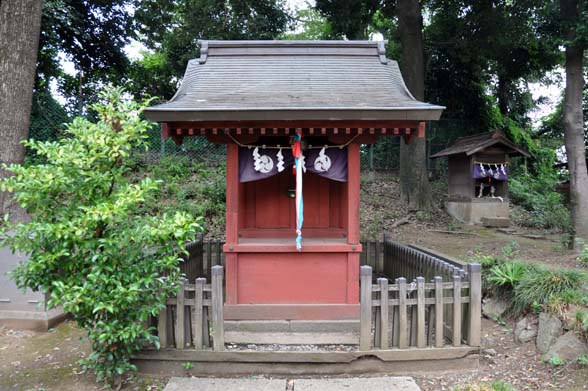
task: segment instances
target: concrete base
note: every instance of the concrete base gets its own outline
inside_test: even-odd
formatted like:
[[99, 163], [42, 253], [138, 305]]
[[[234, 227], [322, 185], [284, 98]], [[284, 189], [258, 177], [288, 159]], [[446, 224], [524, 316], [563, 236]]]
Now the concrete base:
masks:
[[509, 218], [509, 202], [506, 198], [502, 203], [499, 199], [485, 198], [475, 199], [460, 201], [446, 201], [446, 211], [452, 216], [459, 221], [467, 224], [484, 225], [483, 221], [501, 221], [501, 226], [505, 226], [505, 221], [508, 222]]
[[61, 309], [54, 309], [46, 312], [46, 295], [41, 292], [33, 292], [27, 289], [25, 293], [17, 287], [15, 283], [8, 274], [20, 263], [26, 261], [26, 257], [22, 254], [18, 253], [13, 254], [8, 247], [0, 247], [0, 325], [14, 329], [26, 329], [38, 331], [46, 331], [60, 322], [64, 320], [66, 316]]
[[0, 326], [4, 326], [11, 329], [21, 329], [37, 331], [46, 331], [50, 328], [54, 327], [65, 320], [69, 316], [60, 309], [54, 309], [50, 311], [37, 312], [29, 311], [0, 310]]
[[139, 372], [162, 376], [202, 376], [231, 377], [256, 375], [287, 376], [353, 375], [379, 374], [394, 375], [401, 375], [420, 374], [435, 371], [471, 371], [479, 369], [479, 355], [462, 358], [450, 359], [437, 359], [417, 361], [405, 361], [385, 362], [373, 357], [366, 356], [365, 358], [348, 363], [261, 363], [239, 362], [193, 362], [193, 368], [187, 371], [183, 367], [183, 362], [134, 360]]
[[[253, 351], [225, 351], [221, 352], [186, 350], [164, 349], [159, 351], [147, 350], [137, 354], [133, 361], [140, 372], [163, 376], [206, 376], [229, 377], [259, 375], [286, 376], [335, 375], [363, 375], [370, 374], [407, 375], [433, 371], [476, 370], [479, 366], [479, 348], [464, 347], [456, 348], [448, 347], [439, 349], [428, 348], [422, 349], [357, 351], [353, 352], [324, 352], [302, 351], [298, 352], [278, 351], [271, 352]], [[192, 363], [192, 368], [188, 370], [184, 369], [187, 362]]]
[[295, 321], [283, 320], [281, 321], [225, 321], [225, 342], [239, 344], [276, 344], [285, 345], [308, 344], [359, 344], [359, 334], [360, 322], [355, 320], [337, 321]]
[[175, 378], [169, 381], [164, 391], [248, 391], [252, 390], [261, 391], [281, 391], [285, 390], [308, 391], [338, 391], [342, 390], [353, 391], [362, 391], [366, 390], [379, 391], [401, 390], [406, 391], [421, 391], [414, 379], [407, 377], [378, 377], [342, 378], [296, 379], [271, 379], [262, 377], [256, 378], [223, 379], [213, 378]]

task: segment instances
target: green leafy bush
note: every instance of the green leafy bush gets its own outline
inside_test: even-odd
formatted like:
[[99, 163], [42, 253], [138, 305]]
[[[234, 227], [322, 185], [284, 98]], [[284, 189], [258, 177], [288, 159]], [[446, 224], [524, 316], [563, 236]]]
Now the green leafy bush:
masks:
[[562, 366], [566, 364], [566, 362], [565, 360], [558, 357], [552, 357], [547, 361], [553, 366]]
[[584, 267], [588, 267], [588, 245], [585, 245], [583, 248], [581, 253], [580, 256], [578, 256], [576, 260], [577, 260], [578, 264]]
[[131, 174], [131, 180], [136, 183], [146, 176], [152, 177], [157, 180], [161, 180], [162, 184], [159, 189], [146, 199], [144, 209], [150, 213], [172, 213], [176, 211], [181, 211], [194, 216], [203, 216], [202, 224], [211, 238], [221, 239], [224, 234], [225, 204], [226, 185], [225, 180], [225, 166], [208, 167], [202, 164], [193, 162], [183, 156], [171, 156], [163, 158], [158, 164], [150, 164]]
[[518, 242], [516, 241], [511, 241], [510, 243], [506, 245], [502, 248], [501, 252], [504, 257], [508, 259], [513, 259], [520, 254], [520, 246]]
[[493, 284], [497, 285], [501, 287], [506, 287], [513, 289], [519, 282], [523, 276], [527, 269], [527, 265], [517, 262], [508, 262], [502, 264], [496, 265], [491, 268], [489, 272], [488, 281]]
[[526, 226], [558, 229], [564, 231], [569, 229], [571, 222], [569, 210], [565, 207], [562, 196], [554, 190], [558, 183], [559, 179], [556, 173], [551, 169], [539, 169], [539, 171], [533, 175], [527, 173], [511, 177], [509, 181], [509, 195], [515, 205], [512, 215], [513, 220], [518, 224]]
[[132, 149], [145, 147], [144, 142], [149, 124], [140, 118], [143, 107], [134, 102], [122, 99], [123, 90], [110, 88], [100, 95], [102, 102], [93, 106], [100, 120], [95, 123], [78, 117], [66, 128], [67, 137], [51, 142], [28, 141], [24, 144], [42, 158], [43, 163], [27, 166], [13, 165], [6, 167], [14, 176], [1, 181], [1, 189], [13, 193], [14, 198], [30, 215], [30, 223], [19, 224], [8, 221], [2, 228], [3, 244], [26, 254], [29, 259], [17, 267], [12, 275], [19, 286], [49, 293], [48, 307], [62, 306], [87, 333], [93, 351], [83, 363], [84, 368], [95, 371], [98, 381], [120, 383], [121, 376], [127, 371], [135, 369], [130, 360], [146, 339], [158, 347], [158, 340], [145, 325], [150, 315], [156, 315], [163, 306], [164, 299], [176, 291], [179, 278], [179, 252], [185, 251], [184, 245], [200, 228], [197, 220], [186, 213], [151, 215], [143, 208], [147, 195], [156, 190], [160, 183], [145, 177], [135, 183], [129, 183], [127, 159]]
[[560, 300], [564, 305], [571, 304], [578, 304], [586, 294], [588, 281], [586, 274], [576, 270], [566, 269], [552, 269], [541, 266], [534, 266], [527, 269], [518, 283], [514, 288], [513, 310], [517, 313], [523, 312], [535, 305], [540, 304], [548, 304], [554, 300]]

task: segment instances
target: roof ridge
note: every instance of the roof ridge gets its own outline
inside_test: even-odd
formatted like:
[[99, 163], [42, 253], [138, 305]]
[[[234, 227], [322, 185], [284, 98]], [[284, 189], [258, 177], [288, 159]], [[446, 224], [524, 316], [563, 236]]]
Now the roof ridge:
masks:
[[235, 40], [231, 41], [211, 40], [198, 40], [201, 50], [201, 56], [198, 60], [200, 64], [205, 64], [209, 56], [235, 56], [239, 57], [250, 56], [310, 56], [314, 55], [321, 56], [327, 55], [332, 56], [377, 56], [382, 64], [387, 64], [388, 61], [385, 54], [385, 47], [388, 41], [384, 40], [380, 41], [370, 41], [366, 40], [358, 41], [334, 40], [319, 40], [313, 41], [291, 40]]
[[312, 47], [321, 46], [361, 47], [377, 47], [379, 42], [387, 43], [387, 40], [378, 41], [368, 40], [198, 40], [198, 44], [208, 43], [208, 47], [264, 47], [271, 46], [278, 47], [282, 46], [286, 47], [297, 46], [310, 46]]

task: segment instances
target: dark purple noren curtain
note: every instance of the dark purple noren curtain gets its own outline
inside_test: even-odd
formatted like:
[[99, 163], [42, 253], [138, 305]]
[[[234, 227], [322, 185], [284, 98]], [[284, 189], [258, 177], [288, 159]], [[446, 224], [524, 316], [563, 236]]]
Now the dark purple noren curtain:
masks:
[[506, 164], [487, 164], [475, 163], [473, 171], [473, 178], [476, 179], [491, 178], [502, 181], [508, 181], [508, 168]]
[[[321, 154], [321, 149], [311, 149], [304, 151], [306, 170], [329, 179], [342, 182], [347, 182], [347, 149], [329, 148], [324, 151], [324, 158]], [[241, 147], [239, 153], [239, 182], [248, 182], [268, 178], [278, 174], [278, 159], [277, 155], [279, 150], [275, 149], [267, 149], [259, 148], [258, 152], [260, 156], [260, 170], [255, 170], [254, 148], [245, 148]], [[291, 171], [294, 164], [294, 159], [290, 149], [282, 149], [283, 160], [284, 164], [284, 170]]]

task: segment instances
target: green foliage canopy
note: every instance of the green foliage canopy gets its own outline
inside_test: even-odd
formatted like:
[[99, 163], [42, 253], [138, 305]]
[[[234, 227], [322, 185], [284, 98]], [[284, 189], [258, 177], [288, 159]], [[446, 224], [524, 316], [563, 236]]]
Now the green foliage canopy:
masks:
[[77, 117], [65, 130], [67, 137], [56, 141], [27, 141], [25, 145], [45, 159], [46, 163], [27, 166], [13, 165], [5, 167], [15, 175], [0, 182], [2, 191], [14, 192], [14, 198], [30, 214], [31, 222], [24, 224], [12, 224], [7, 220], [1, 231], [3, 244], [27, 255], [29, 259], [17, 267], [13, 276], [20, 287], [43, 291], [49, 294], [48, 307], [63, 306], [87, 332], [93, 351], [84, 364], [87, 368], [95, 371], [99, 380], [109, 381], [134, 368], [129, 358], [140, 349], [140, 340], [147, 340], [158, 344], [157, 338], [144, 325], [150, 315], [155, 315], [163, 306], [163, 300], [175, 291], [180, 276], [178, 271], [179, 253], [185, 251], [184, 245], [200, 228], [197, 220], [185, 213], [157, 216], [147, 215], [142, 211], [146, 196], [158, 187], [158, 183], [146, 178], [135, 184], [129, 183], [125, 176], [128, 170], [125, 160], [133, 148], [142, 148], [149, 124], [140, 117], [143, 107], [131, 101], [124, 100], [120, 89], [110, 89], [100, 95], [102, 102], [93, 106], [101, 120], [95, 123]]
[[[159, 97], [170, 99], [176, 89], [175, 83], [181, 77], [189, 60], [199, 57], [199, 48], [196, 42], [200, 39], [216, 39], [229, 40], [258, 39], [262, 40], [275, 39], [286, 30], [291, 21], [283, 0], [260, 0], [251, 2], [235, 0], [178, 0], [174, 1], [162, 0], [144, 0], [139, 3], [135, 15], [141, 41], [153, 54], [133, 64], [134, 74], [131, 87], [132, 91], [139, 96], [153, 93], [150, 83], [154, 77], [159, 79], [157, 91]], [[170, 73], [175, 78], [169, 78]], [[163, 81], [168, 80], [167, 86]]]
[[[123, 49], [135, 36], [134, 23], [132, 16], [132, 8], [134, 0], [85, 1], [73, 0], [44, 0], [38, 58], [36, 89], [48, 91], [51, 81], [56, 81], [58, 90], [68, 101], [68, 111], [79, 114], [86, 100], [95, 96], [98, 89], [106, 83], [119, 81], [127, 71], [129, 61]], [[77, 72], [82, 72], [75, 76], [68, 75], [63, 70], [60, 62], [62, 56], [73, 63]]]

